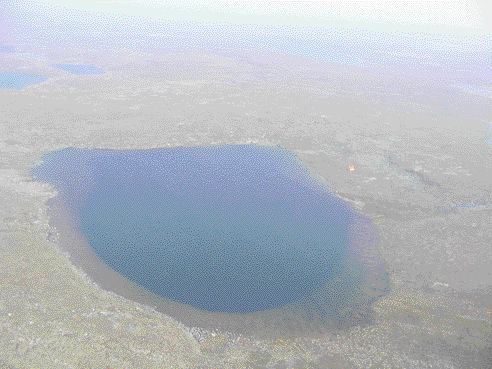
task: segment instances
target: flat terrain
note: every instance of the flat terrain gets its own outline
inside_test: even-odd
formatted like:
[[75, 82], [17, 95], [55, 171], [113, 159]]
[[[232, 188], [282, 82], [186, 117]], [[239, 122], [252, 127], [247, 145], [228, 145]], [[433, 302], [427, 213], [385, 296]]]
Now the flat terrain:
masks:
[[[203, 53], [134, 53], [123, 50], [101, 50], [93, 49], [83, 61], [103, 68], [107, 73], [93, 76], [73, 76], [48, 66], [78, 53], [70, 48], [51, 55], [51, 62], [32, 56], [43, 49], [0, 55], [3, 68], [27, 68], [50, 78], [44, 83], [19, 91], [0, 90], [0, 368], [88, 368], [215, 367], [376, 368], [491, 368], [492, 360], [492, 145], [487, 144], [488, 124], [492, 119], [492, 105], [489, 97], [452, 88], [437, 76], [400, 72], [395, 68], [343, 66], [275, 55], [226, 56]], [[375, 223], [380, 239], [378, 246], [391, 280], [391, 292], [373, 305], [373, 323], [315, 337], [264, 339], [187, 326], [152, 309], [103, 290], [76, 268], [62, 251], [55, 229], [50, 228], [46, 203], [55, 190], [30, 178], [30, 170], [46, 152], [71, 146], [90, 148], [144, 148], [217, 144], [252, 143], [283, 146], [297, 153], [315, 175]]]

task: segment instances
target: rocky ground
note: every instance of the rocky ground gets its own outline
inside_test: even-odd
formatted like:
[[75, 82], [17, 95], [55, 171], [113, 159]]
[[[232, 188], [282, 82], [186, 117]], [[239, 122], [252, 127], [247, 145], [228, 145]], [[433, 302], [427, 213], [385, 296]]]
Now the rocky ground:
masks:
[[[0, 91], [0, 367], [13, 368], [191, 368], [243, 367], [305, 368], [492, 368], [492, 146], [487, 143], [488, 122], [492, 121], [492, 105], [489, 97], [466, 93], [428, 75], [403, 73], [391, 68], [343, 66], [272, 55], [230, 56], [194, 53], [151, 54], [104, 50], [105, 57], [92, 49], [90, 57], [107, 72], [100, 76], [76, 77], [54, 69], [34, 51], [1, 55], [3, 69], [28, 67], [49, 77], [48, 81], [21, 91]], [[375, 223], [380, 239], [378, 246], [391, 280], [391, 292], [373, 305], [373, 323], [315, 337], [263, 339], [185, 326], [172, 318], [103, 290], [70, 263], [49, 226], [46, 201], [54, 195], [53, 189], [30, 178], [30, 170], [47, 152], [69, 146], [109, 148], [142, 148], [218, 144], [225, 143], [253, 143], [283, 146], [297, 153], [314, 174]], [[57, 61], [77, 51], [68, 49], [50, 57]]]

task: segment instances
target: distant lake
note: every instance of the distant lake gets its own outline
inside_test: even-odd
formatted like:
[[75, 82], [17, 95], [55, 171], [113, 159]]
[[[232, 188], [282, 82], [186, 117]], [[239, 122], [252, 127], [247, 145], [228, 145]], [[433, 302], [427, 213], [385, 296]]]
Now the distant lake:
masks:
[[22, 73], [20, 72], [16, 72], [0, 71], [0, 89], [22, 89], [28, 86], [40, 83], [46, 80], [46, 78], [38, 75]]
[[0, 53], [10, 53], [15, 51], [15, 48], [12, 46], [4, 44], [0, 44]]
[[105, 72], [100, 68], [93, 65], [81, 64], [56, 64], [55, 67], [59, 69], [63, 70], [72, 74], [79, 75], [88, 75], [101, 74]]
[[142, 150], [94, 150], [70, 148], [48, 154], [41, 165], [34, 169], [34, 178], [53, 184], [75, 218], [81, 232], [97, 255], [107, 265], [131, 281], [162, 298], [209, 312], [234, 313], [249, 313], [279, 308], [289, 304], [311, 300], [328, 283], [336, 290], [318, 297], [326, 305], [315, 308], [319, 312], [339, 308], [350, 301], [349, 297], [361, 289], [362, 266], [353, 267], [353, 244], [352, 226], [357, 223], [359, 216], [351, 207], [313, 179], [294, 154], [282, 148], [251, 145], [227, 145], [223, 146]]

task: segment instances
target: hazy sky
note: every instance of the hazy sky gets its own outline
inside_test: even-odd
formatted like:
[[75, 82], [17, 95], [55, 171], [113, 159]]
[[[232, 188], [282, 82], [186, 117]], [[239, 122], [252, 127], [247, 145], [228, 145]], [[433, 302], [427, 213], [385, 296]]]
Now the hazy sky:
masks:
[[441, 28], [474, 29], [489, 33], [490, 13], [491, 7], [490, 0], [431, 1], [386, 0], [350, 1], [282, 1], [278, 0], [246, 1], [198, 1], [122, 0], [31, 0], [30, 4], [41, 3], [85, 10], [128, 15], [144, 16], [176, 21], [194, 21], [220, 23], [249, 23], [283, 25], [324, 25], [346, 23], [367, 26], [395, 28], [402, 27], [418, 27], [422, 29], [435, 30]]

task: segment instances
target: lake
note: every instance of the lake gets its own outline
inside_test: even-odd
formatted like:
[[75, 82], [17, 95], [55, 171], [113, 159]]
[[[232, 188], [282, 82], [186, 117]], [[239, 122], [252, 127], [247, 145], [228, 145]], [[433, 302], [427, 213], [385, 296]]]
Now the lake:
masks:
[[0, 53], [11, 53], [15, 52], [15, 48], [13, 46], [5, 44], [0, 43]]
[[[94, 150], [70, 148], [48, 154], [33, 173], [35, 178], [54, 185], [81, 233], [100, 260], [133, 283], [163, 299], [188, 306], [200, 311], [230, 314], [245, 314], [296, 306], [295, 310], [305, 310], [307, 300], [311, 314], [315, 305], [318, 313], [329, 315], [347, 304], [361, 291], [366, 267], [355, 258], [353, 226], [360, 223], [360, 216], [347, 204], [314, 179], [294, 154], [282, 148], [251, 145], [227, 145], [221, 146], [140, 150]], [[367, 240], [373, 240], [369, 226]]]
[[492, 145], [492, 123], [489, 123], [488, 126], [486, 136], [486, 142], [490, 145]]
[[46, 80], [45, 77], [33, 74], [29, 74], [18, 72], [4, 71], [0, 71], [0, 89], [22, 89], [26, 87], [40, 83]]
[[57, 64], [54, 66], [58, 69], [77, 75], [92, 75], [101, 74], [105, 72], [100, 68], [92, 65], [82, 64]]

